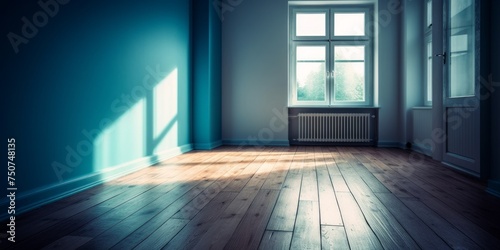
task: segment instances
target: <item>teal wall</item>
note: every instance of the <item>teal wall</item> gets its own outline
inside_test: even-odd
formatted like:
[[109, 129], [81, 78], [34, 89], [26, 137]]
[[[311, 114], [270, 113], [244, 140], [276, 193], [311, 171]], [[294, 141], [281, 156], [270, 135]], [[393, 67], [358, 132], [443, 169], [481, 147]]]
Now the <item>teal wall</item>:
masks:
[[[147, 166], [164, 158], [190, 150], [192, 141], [192, 128], [191, 15], [191, 2], [184, 0], [99, 1], [95, 0], [80, 1], [42, 0], [53, 3], [48, 9], [52, 17], [35, 1], [3, 1], [1, 9], [1, 29], [2, 81], [0, 94], [2, 120], [1, 124], [2, 141], [7, 145], [6, 138], [16, 138], [18, 203], [19, 209], [26, 209], [107, 179]], [[37, 18], [39, 27], [36, 34], [26, 26], [23, 33], [23, 16], [30, 20]], [[13, 46], [8, 37], [9, 31], [24, 37], [29, 42]], [[1, 180], [5, 179], [6, 171], [1, 171]], [[3, 198], [1, 204], [7, 201]]]
[[193, 80], [194, 90], [193, 94], [194, 98], [193, 103], [193, 136], [195, 149], [211, 149], [221, 145], [221, 21], [211, 1], [207, 0], [193, 0]]

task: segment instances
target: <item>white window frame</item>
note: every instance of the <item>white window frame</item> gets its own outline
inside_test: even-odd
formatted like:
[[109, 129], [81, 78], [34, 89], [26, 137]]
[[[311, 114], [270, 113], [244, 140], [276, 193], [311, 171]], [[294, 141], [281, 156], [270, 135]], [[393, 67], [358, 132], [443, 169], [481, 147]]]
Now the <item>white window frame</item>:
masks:
[[[374, 36], [373, 31], [369, 30], [370, 24], [373, 24], [373, 6], [364, 4], [362, 5], [338, 5], [316, 6], [289, 6], [289, 67], [288, 102], [290, 107], [299, 106], [325, 107], [340, 106], [344, 107], [349, 106], [373, 106], [374, 94], [373, 88], [374, 82], [373, 77], [374, 73], [373, 44]], [[334, 46], [341, 45], [365, 46], [365, 72], [364, 101], [355, 102], [351, 101], [334, 101], [335, 82], [333, 82], [334, 64]], [[326, 96], [325, 101], [297, 101], [297, 83], [295, 77], [296, 50], [297, 46], [313, 45], [321, 44], [327, 46], [326, 67], [327, 76], [326, 83]], [[365, 36], [334, 36], [334, 13], [365, 13]], [[326, 36], [303, 36], [297, 37], [295, 33], [296, 21], [295, 15], [298, 13], [326, 13]]]

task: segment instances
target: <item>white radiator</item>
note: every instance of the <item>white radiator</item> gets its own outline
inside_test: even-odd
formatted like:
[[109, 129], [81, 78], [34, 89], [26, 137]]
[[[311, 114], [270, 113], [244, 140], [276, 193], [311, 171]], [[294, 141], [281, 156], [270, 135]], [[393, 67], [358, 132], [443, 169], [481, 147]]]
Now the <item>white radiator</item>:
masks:
[[368, 113], [298, 113], [298, 141], [301, 142], [370, 142], [372, 141], [370, 133], [370, 119], [371, 115]]

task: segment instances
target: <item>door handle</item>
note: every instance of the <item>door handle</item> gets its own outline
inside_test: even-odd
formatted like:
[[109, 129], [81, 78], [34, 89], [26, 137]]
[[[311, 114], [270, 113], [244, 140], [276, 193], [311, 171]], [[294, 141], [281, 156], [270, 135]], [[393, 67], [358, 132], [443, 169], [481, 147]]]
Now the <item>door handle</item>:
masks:
[[443, 64], [446, 64], [446, 52], [443, 52], [443, 54], [437, 54], [434, 56], [438, 57], [442, 57], [443, 61]]

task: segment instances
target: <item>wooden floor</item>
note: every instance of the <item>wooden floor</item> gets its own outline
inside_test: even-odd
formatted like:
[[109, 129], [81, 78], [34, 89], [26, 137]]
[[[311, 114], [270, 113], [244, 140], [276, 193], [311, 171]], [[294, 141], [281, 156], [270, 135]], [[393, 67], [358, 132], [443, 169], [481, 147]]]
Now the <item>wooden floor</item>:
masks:
[[289, 147], [241, 148], [224, 146], [211, 151], [194, 151], [174, 158], [157, 165], [80, 193], [25, 214], [18, 220], [15, 249], [132, 249], [224, 249], [440, 249], [498, 249], [500, 245], [500, 200], [485, 193], [485, 186], [476, 180], [457, 173], [426, 157], [398, 149], [350, 147]]

